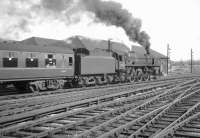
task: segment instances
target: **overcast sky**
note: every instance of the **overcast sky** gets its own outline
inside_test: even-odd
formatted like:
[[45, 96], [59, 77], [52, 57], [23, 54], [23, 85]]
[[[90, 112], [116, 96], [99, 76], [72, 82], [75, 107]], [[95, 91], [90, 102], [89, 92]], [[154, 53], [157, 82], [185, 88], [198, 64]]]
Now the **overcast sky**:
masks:
[[[64, 39], [73, 35], [81, 35], [93, 38], [102, 39], [107, 39], [111, 38], [114, 40], [123, 42], [129, 45], [133, 44], [129, 40], [125, 32], [122, 28], [110, 25], [108, 26], [100, 22], [95, 22], [92, 16], [79, 11], [72, 16], [71, 12], [80, 10], [71, 4], [69, 8], [66, 6], [57, 5], [56, 1], [64, 1], [62, 0], [46, 0], [52, 2], [51, 7], [55, 12], [41, 10], [40, 5], [42, 0], [0, 0], [0, 38], [20, 40], [33, 36], [35, 36], [56, 39]], [[127, 10], [134, 16], [132, 17], [140, 18], [142, 22], [142, 29], [150, 35], [151, 48], [160, 52], [166, 55], [167, 44], [169, 43], [170, 49], [170, 56], [172, 60], [185, 60], [190, 59], [190, 49], [192, 48], [194, 52], [194, 59], [200, 59], [200, 0], [112, 0], [121, 4], [123, 8]], [[66, 8], [65, 12], [63, 12], [62, 8]], [[73, 0], [65, 0], [69, 2]], [[64, 13], [65, 16], [61, 15]]]

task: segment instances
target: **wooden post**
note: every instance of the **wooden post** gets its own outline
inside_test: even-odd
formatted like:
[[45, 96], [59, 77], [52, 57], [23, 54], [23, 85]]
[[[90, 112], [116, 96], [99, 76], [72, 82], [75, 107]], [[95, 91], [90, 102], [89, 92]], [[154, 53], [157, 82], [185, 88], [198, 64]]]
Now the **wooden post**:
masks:
[[191, 74], [192, 72], [192, 68], [193, 64], [192, 66], [193, 62], [193, 52], [191, 48]]
[[168, 69], [169, 57], [169, 53], [170, 47], [169, 49], [169, 44], [167, 44], [167, 75], [168, 73]]

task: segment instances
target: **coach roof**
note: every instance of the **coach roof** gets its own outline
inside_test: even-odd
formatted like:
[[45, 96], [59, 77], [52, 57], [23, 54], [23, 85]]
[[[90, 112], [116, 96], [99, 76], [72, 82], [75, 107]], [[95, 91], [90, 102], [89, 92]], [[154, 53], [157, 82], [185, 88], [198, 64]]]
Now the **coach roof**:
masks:
[[54, 53], [73, 53], [73, 49], [72, 51], [70, 44], [67, 44], [65, 41], [59, 40], [48, 39], [44, 38], [33, 37], [26, 39], [22, 41], [8, 42], [4, 41], [0, 43], [0, 50], [20, 51], [33, 52], [37, 52]]

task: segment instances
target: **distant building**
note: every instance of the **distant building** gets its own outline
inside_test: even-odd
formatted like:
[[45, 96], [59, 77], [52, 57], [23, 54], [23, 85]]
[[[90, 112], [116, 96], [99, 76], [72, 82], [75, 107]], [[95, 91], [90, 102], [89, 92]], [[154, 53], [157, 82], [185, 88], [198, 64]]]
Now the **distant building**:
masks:
[[109, 44], [108, 40], [93, 39], [82, 36], [74, 36], [69, 38], [65, 41], [69, 44], [75, 44], [72, 46], [75, 46], [74, 49], [87, 49], [90, 55], [101, 55], [107, 53], [104, 51], [108, 51], [109, 49], [114, 52], [121, 54], [128, 53], [130, 50], [127, 46], [122, 43], [114, 42], [115, 41], [110, 41], [110, 46], [109, 48]]

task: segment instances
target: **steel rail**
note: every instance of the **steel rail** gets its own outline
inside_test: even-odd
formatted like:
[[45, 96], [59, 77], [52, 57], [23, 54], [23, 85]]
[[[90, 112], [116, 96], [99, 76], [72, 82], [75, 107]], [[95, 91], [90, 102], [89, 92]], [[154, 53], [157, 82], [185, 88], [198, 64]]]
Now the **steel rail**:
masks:
[[[157, 96], [150, 101], [147, 102], [142, 105], [127, 112], [110, 120], [105, 122], [106, 123], [101, 124], [78, 135], [77, 137], [97, 137], [101, 135], [102, 135], [103, 138], [105, 133], [110, 131], [111, 128], [115, 128], [118, 126], [115, 126], [120, 119], [123, 120], [123, 119], [126, 120], [126, 118], [130, 118], [129, 114], [133, 114], [131, 116], [137, 117], [133, 119], [135, 119], [140, 116], [152, 111], [155, 109], [159, 108], [159, 107], [164, 105], [171, 100], [166, 98], [169, 97], [173, 99], [172, 96], [176, 95], [175, 97], [181, 93], [181, 89], [182, 90], [186, 88], [185, 87], [182, 89], [178, 86], [176, 87], [171, 89]], [[109, 131], [107, 130], [101, 130], [103, 129], [110, 125], [113, 124], [109, 129]], [[178, 88], [180, 90], [179, 93], [176, 93], [177, 91]], [[119, 123], [119, 125], [123, 125], [121, 124]], [[128, 122], [130, 121], [129, 119]]]
[[23, 91], [23, 94], [19, 94], [15, 95], [17, 94], [2, 96], [0, 96], [0, 101], [5, 100], [17, 99], [29, 97], [35, 97], [37, 96], [48, 95], [62, 93], [70, 93], [75, 91], [88, 90], [100, 89], [110, 87], [110, 88], [115, 87], [123, 86], [125, 85], [129, 86], [134, 85], [140, 85], [138, 86], [148, 83], [155, 83], [159, 82], [172, 80], [177, 79], [181, 80], [182, 79], [190, 79], [195, 78], [198, 76], [196, 75], [197, 76], [193, 75], [189, 75], [191, 76], [185, 75], [187, 76], [178, 76], [168, 77], [164, 77], [160, 79], [156, 80], [145, 81], [132, 83], [113, 84], [105, 85], [101, 86], [87, 87], [78, 88], [66, 89], [62, 89], [54, 91], [46, 91], [38, 93], [24, 93]]
[[[200, 137], [199, 129], [200, 129], [199, 127], [200, 123], [200, 112], [198, 112], [196, 113], [195, 113], [187, 118], [185, 120], [181, 121], [175, 125], [164, 131], [163, 131], [159, 134], [160, 138], [168, 138], [179, 137], [196, 138]], [[198, 104], [196, 108], [199, 108], [200, 103], [198, 103]], [[195, 108], [192, 109], [196, 110]], [[195, 112], [197, 111], [193, 111]]]
[[[162, 131], [166, 129], [164, 128], [168, 129], [168, 127], [170, 127], [181, 120], [186, 113], [187, 115], [189, 111], [190, 114], [190, 108], [191, 108], [197, 104], [200, 99], [200, 91], [199, 89], [181, 98], [179, 98], [173, 102], [172, 102], [170, 106], [169, 106], [155, 117], [141, 128], [131, 135], [130, 138], [135, 137], [141, 136], [150, 137], [154, 137], [159, 138], [155, 136], [157, 135]], [[173, 117], [169, 116], [173, 114]]]
[[[168, 130], [172, 128], [176, 126], [175, 125], [180, 123], [181, 122], [185, 120], [189, 117], [195, 115], [200, 112], [200, 102], [199, 102], [196, 104], [185, 113], [179, 118], [174, 122], [167, 127], [163, 130], [159, 132], [159, 133], [154, 136], [156, 138], [161, 138], [165, 137], [164, 134], [166, 134], [167, 131], [170, 131]], [[188, 135], [184, 134], [182, 134], [186, 136]], [[199, 135], [197, 136], [200, 136], [200, 132]], [[195, 133], [195, 130], [194, 131]], [[189, 138], [189, 135], [188, 136]]]
[[[157, 112], [157, 110], [155, 110], [135, 120], [133, 120], [129, 122], [128, 123], [116, 128], [101, 136], [102, 137], [127, 137], [131, 135], [131, 133], [132, 133], [138, 130], [141, 126], [141, 124], [144, 124], [144, 122], [148, 122], [149, 121], [159, 113], [158, 111], [161, 111], [160, 108]], [[193, 88], [200, 85], [194, 84], [196, 85], [194, 85], [190, 88], [185, 90], [185, 92], [179, 95], [176, 99], [183, 96], [189, 92], [192, 92], [190, 91], [195, 89]], [[168, 107], [170, 104], [172, 103], [168, 104]], [[161, 109], [163, 110], [162, 106]]]
[[[17, 121], [17, 122], [21, 120], [30, 120], [32, 117], [32, 119], [42, 115], [43, 114], [49, 114], [58, 112], [62, 112], [66, 110], [67, 109], [71, 109], [72, 107], [74, 108], [83, 105], [81, 106], [85, 106], [92, 105], [92, 103], [97, 103], [109, 101], [114, 100], [117, 98], [122, 97], [126, 97], [140, 93], [145, 93], [146, 91], [150, 91], [158, 87], [165, 87], [171, 85], [171, 83], [167, 84], [165, 84], [153, 86], [149, 86], [142, 88], [141, 88], [134, 90], [125, 91], [115, 94], [107, 95], [94, 98], [90, 98], [85, 100], [78, 101], [70, 103], [68, 102], [61, 104], [60, 104], [53, 106], [52, 105], [48, 107], [41, 107], [41, 109], [36, 108], [38, 109], [28, 111], [16, 114], [13, 114], [9, 116], [4, 116], [0, 118], [1, 129], [3, 126], [5, 127], [6, 125], [1, 125], [7, 122], [9, 122], [14, 123], [16, 119]], [[189, 81], [187, 82], [191, 82], [193, 81]], [[35, 104], [37, 104], [36, 102]], [[23, 107], [22, 109], [24, 109]]]
[[[100, 104], [94, 107], [92, 106], [86, 109], [78, 110], [80, 111], [75, 111], [76, 115], [78, 112], [79, 114], [81, 113], [83, 114], [84, 112], [82, 111], [87, 111], [92, 109], [92, 110], [101, 108], [100, 107], [100, 106], [104, 107], [109, 106], [109, 109], [112, 103], [113, 107], [112, 108], [114, 109], [115, 105], [117, 107], [120, 105], [120, 106], [124, 106], [124, 104], [128, 104], [129, 106], [121, 108], [117, 108], [116, 111], [115, 111], [116, 113], [123, 112], [126, 110], [127, 110], [133, 106], [133, 107], [137, 106], [133, 104], [134, 102], [137, 103], [143, 99], [144, 100], [153, 96], [157, 95], [157, 94], [162, 92], [162, 90], [157, 90], [159, 91], [150, 92], [142, 94], [137, 95], [135, 96], [131, 96], [127, 98], [124, 98], [120, 100], [118, 99], [114, 101], [109, 102], [105, 104], [101, 105]], [[28, 127], [33, 127], [35, 125], [44, 124], [45, 122], [52, 121], [52, 119], [58, 119], [62, 117], [62, 119], [64, 114], [63, 113], [60, 117], [56, 116], [56, 118], [54, 117], [46, 119], [34, 122], [32, 121], [23, 125], [20, 125], [4, 129], [1, 130], [1, 133], [4, 134], [14, 130], [15, 131], [19, 131], [20, 128], [22, 128], [24, 129]], [[113, 110], [112, 110], [102, 114], [105, 115], [111, 113], [113, 114], [114, 110]], [[72, 112], [70, 113], [66, 113], [64, 117], [71, 116], [72, 116]], [[92, 117], [93, 119], [95, 118], [100, 115], [97, 115], [96, 117]], [[40, 136], [44, 136], [44, 134], [40, 134]], [[90, 117], [89, 119], [91, 119]], [[46, 134], [48, 134], [47, 132]], [[80, 124], [80, 121], [79, 122]]]

